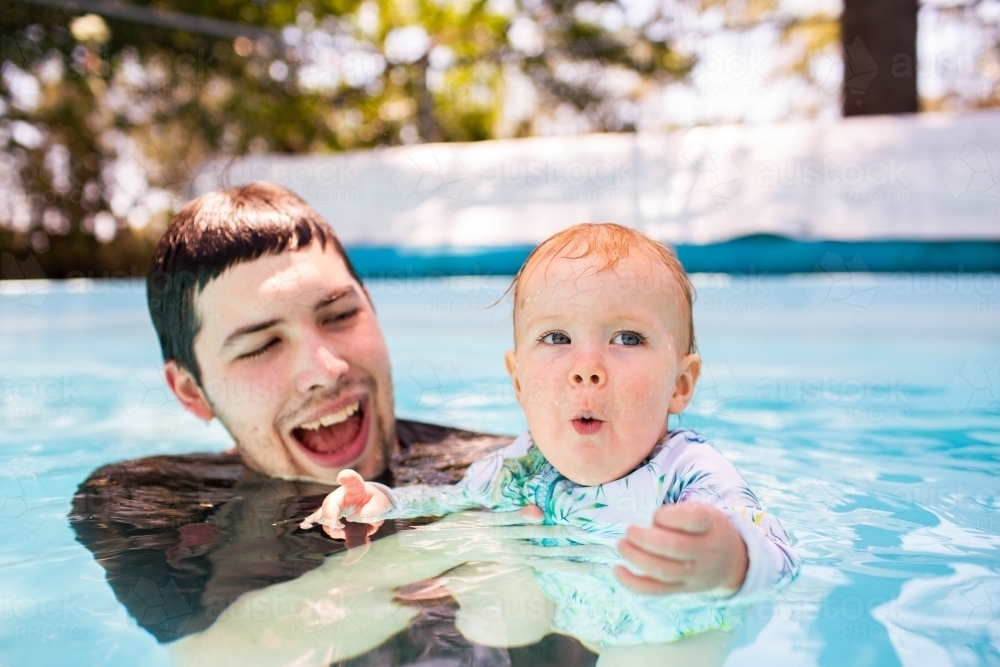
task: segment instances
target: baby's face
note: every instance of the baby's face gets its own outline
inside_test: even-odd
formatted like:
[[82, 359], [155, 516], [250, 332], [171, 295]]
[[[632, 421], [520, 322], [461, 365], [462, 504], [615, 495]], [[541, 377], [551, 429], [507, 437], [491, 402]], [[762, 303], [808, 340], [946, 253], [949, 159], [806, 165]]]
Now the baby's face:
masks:
[[505, 357], [517, 397], [524, 411], [532, 437], [546, 458], [566, 477], [578, 483], [591, 486], [621, 478], [633, 470], [667, 432], [667, 413], [683, 411], [692, 396], [700, 367], [699, 356], [678, 348], [685, 342], [683, 313], [667, 269], [644, 258], [629, 256], [612, 270], [595, 273], [600, 265], [590, 258], [542, 261], [526, 274], [519, 288], [519, 301], [515, 327], [515, 349]]

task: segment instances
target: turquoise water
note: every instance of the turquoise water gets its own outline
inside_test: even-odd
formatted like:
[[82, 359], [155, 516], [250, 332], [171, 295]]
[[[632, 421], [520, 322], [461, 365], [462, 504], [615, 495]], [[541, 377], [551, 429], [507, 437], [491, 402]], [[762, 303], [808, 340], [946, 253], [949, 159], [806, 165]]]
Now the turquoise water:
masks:
[[[818, 274], [779, 277], [698, 275], [697, 336], [706, 367], [694, 405], [680, 422], [714, 439], [792, 536], [804, 563], [799, 580], [753, 612], [752, 631], [731, 650], [728, 665], [1000, 665], [1000, 279], [994, 274]], [[143, 285], [135, 282], [75, 282], [0, 284], [0, 621], [0, 665], [169, 665], [168, 653], [127, 614], [105, 581], [104, 570], [75, 539], [66, 518], [75, 487], [95, 468], [108, 462], [152, 454], [223, 450], [230, 444], [223, 429], [186, 417], [161, 384], [158, 349], [145, 310]], [[488, 307], [507, 286], [503, 278], [465, 278], [374, 281], [368, 284], [389, 343], [399, 415], [486, 431], [516, 433], [525, 425], [507, 383], [501, 357], [511, 338], [506, 306]]]

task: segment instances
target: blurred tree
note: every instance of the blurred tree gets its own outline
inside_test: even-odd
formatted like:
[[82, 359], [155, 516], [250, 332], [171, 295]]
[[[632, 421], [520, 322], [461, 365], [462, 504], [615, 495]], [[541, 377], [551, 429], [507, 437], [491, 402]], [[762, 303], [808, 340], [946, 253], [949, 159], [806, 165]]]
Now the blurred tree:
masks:
[[921, 110], [988, 108], [1000, 108], [1000, 0], [921, 0], [918, 14], [920, 59], [918, 71]]
[[[627, 109], [645, 84], [684, 77], [693, 63], [672, 50], [665, 33], [643, 30], [661, 18], [655, 13], [627, 25], [624, 7], [613, 1], [567, 0], [319, 0], [315, 2], [232, 0], [222, 3], [194, 0], [124, 5], [86, 0], [77, 5], [100, 14], [34, 2], [6, 2], [3, 23], [3, 76], [0, 85], [0, 241], [5, 249], [35, 252], [48, 277], [115, 268], [142, 274], [151, 244], [166, 224], [195, 168], [208, 153], [317, 152], [425, 141], [468, 141], [530, 134], [532, 121], [547, 112], [577, 115], [593, 131], [633, 130], [635, 117]], [[510, 114], [510, 98], [521, 90], [535, 101], [529, 108]]]
[[845, 0], [841, 21], [841, 35], [844, 52], [843, 116], [904, 113], [915, 113], [918, 109], [917, 80], [917, 0]]
[[[437, 0], [142, 0], [133, 4], [103, 0], [6, 0], [0, 19], [0, 250], [22, 259], [31, 251], [48, 277], [124, 270], [130, 276], [143, 274], [151, 247], [181, 200], [197, 166], [210, 154], [320, 152], [432, 141], [463, 141], [571, 132], [653, 130], [703, 123], [763, 121], [838, 115], [843, 69], [848, 69], [844, 102], [873, 99], [881, 77], [891, 78], [896, 62], [872, 70], [863, 55], [842, 57], [839, 2], [806, 3], [771, 0]], [[921, 31], [962, 35], [969, 53], [942, 52], [916, 74], [935, 85], [921, 103], [924, 108], [1000, 106], [1000, 0], [921, 0]]]

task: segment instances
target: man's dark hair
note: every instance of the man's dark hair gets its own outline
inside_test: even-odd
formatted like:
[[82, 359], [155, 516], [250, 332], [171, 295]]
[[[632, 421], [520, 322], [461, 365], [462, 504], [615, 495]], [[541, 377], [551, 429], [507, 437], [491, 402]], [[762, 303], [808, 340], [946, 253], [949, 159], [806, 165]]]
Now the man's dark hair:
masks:
[[192, 346], [201, 326], [195, 310], [195, 298], [209, 282], [234, 265], [255, 260], [263, 256], [304, 249], [317, 241], [324, 249], [329, 242], [343, 260], [350, 275], [360, 284], [361, 280], [333, 231], [323, 218], [289, 189], [269, 183], [257, 182], [238, 187], [207, 193], [186, 204], [174, 217], [169, 227], [156, 245], [147, 277], [147, 302], [165, 361], [173, 360], [191, 373], [200, 386], [203, 379]]

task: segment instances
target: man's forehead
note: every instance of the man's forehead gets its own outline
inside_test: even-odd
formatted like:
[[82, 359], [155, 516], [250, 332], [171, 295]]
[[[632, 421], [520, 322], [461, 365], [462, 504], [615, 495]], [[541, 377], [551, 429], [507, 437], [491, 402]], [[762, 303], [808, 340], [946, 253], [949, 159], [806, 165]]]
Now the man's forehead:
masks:
[[299, 307], [312, 307], [317, 299], [323, 298], [330, 292], [358, 286], [340, 256], [328, 246], [325, 250], [316, 244], [304, 249], [263, 256], [254, 260], [233, 265], [205, 286], [195, 299], [202, 326], [215, 319], [211, 314], [218, 313], [227, 320], [237, 315]]

